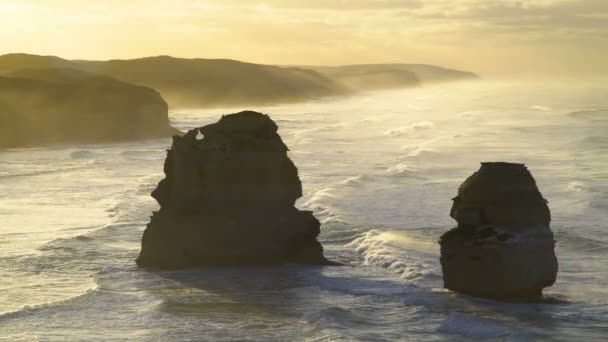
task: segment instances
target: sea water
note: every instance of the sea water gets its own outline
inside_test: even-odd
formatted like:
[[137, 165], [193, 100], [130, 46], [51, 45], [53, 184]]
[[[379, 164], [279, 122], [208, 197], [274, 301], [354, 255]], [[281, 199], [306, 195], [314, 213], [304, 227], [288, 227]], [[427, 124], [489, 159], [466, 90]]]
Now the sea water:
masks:
[[[608, 339], [608, 93], [606, 83], [546, 82], [494, 82], [480, 81], [365, 94], [290, 105], [247, 108], [267, 113], [276, 121], [303, 183], [304, 195], [296, 205], [313, 211], [322, 223], [321, 239], [328, 258], [347, 264], [343, 267], [210, 268], [157, 273], [135, 267], [141, 236], [149, 217], [159, 207], [149, 194], [163, 176], [162, 167], [170, 139], [117, 143], [26, 148], [0, 151], [0, 340], [230, 341], [429, 341], [483, 339], [513, 340], [599, 341]], [[443, 290], [437, 238], [455, 225], [448, 212], [459, 185], [485, 161], [526, 162], [550, 206], [560, 268], [556, 284], [545, 290], [545, 299], [538, 303], [505, 303], [463, 295]], [[183, 130], [217, 121], [222, 115], [246, 108], [175, 110], [170, 115], [173, 126]]]

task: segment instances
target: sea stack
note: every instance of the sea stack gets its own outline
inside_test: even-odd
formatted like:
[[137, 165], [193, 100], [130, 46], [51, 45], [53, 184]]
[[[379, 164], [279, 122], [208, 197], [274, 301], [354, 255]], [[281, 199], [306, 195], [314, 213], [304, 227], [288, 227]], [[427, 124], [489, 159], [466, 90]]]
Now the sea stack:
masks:
[[558, 269], [558, 264], [554, 249], [555, 242], [550, 226], [550, 213], [547, 203], [538, 189], [534, 179], [524, 164], [497, 162], [486, 162], [459, 187], [458, 196], [454, 198], [450, 216], [457, 221], [458, 226], [441, 236], [440, 241], [444, 286], [451, 290], [476, 296], [505, 300], [529, 301], [539, 299], [544, 288], [550, 286], [555, 282]]
[[261, 266], [288, 263], [316, 265], [333, 265], [323, 255], [323, 248], [316, 238], [320, 232], [320, 224], [311, 211], [300, 211], [295, 206], [296, 200], [302, 196], [302, 189], [296, 166], [287, 156], [288, 149], [277, 133], [278, 127], [269, 116], [251, 111], [222, 116], [219, 122], [191, 130], [184, 137], [175, 136], [164, 165], [165, 177], [151, 194], [160, 204], [161, 209], [153, 214], [142, 239], [142, 248], [137, 262], [139, 266], [171, 269], [204, 266]]

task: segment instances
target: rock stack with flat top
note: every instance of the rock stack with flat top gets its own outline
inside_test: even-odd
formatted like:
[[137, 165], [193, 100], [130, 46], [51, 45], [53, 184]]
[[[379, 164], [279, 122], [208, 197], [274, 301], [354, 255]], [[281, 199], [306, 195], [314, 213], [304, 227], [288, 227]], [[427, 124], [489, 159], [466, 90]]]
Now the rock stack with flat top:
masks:
[[218, 122], [192, 130], [182, 137], [175, 136], [164, 165], [165, 177], [151, 195], [160, 203], [160, 210], [154, 213], [143, 235], [141, 252], [137, 261], [139, 266], [171, 269], [202, 266], [258, 266], [291, 263], [317, 265], [328, 265], [335, 264], [324, 258], [322, 246], [317, 240], [320, 230], [320, 224], [311, 211], [300, 211], [295, 206], [296, 200], [303, 195], [297, 169], [287, 155], [288, 149], [277, 133], [278, 126], [266, 115], [250, 111], [223, 116]]
[[543, 288], [550, 286], [555, 282], [558, 269], [558, 264], [554, 251], [555, 240], [549, 224], [551, 219], [547, 202], [539, 191], [535, 181], [525, 165], [500, 162], [487, 162], [461, 185], [458, 191], [458, 196], [453, 199], [453, 206], [450, 214], [458, 223], [457, 227], [445, 233], [440, 240], [444, 286], [449, 289], [476, 296], [507, 300], [535, 300], [541, 298]]

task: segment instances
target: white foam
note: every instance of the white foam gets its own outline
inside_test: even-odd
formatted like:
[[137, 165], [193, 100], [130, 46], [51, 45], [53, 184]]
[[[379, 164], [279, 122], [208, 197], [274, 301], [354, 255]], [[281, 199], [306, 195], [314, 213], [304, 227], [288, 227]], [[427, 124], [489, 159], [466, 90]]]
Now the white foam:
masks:
[[413, 175], [415, 174], [415, 170], [411, 167], [409, 162], [401, 162], [397, 164], [392, 166], [391, 166], [386, 169], [386, 173], [390, 175], [397, 175], [408, 176]]
[[336, 196], [333, 191], [335, 190], [330, 187], [316, 191], [306, 202], [305, 201], [302, 205], [303, 208], [315, 211], [319, 214], [324, 215], [331, 214], [331, 211], [323, 206], [322, 203], [327, 200], [332, 200], [336, 198]]
[[337, 191], [332, 187], [329, 187], [318, 190], [314, 194], [300, 206], [305, 209], [314, 211], [315, 215], [320, 221], [322, 224], [333, 223], [349, 223], [338, 215], [334, 213], [327, 203], [329, 201], [333, 202], [337, 197], [334, 192]]
[[365, 175], [358, 175], [356, 176], [350, 177], [340, 183], [341, 185], [352, 186], [359, 186], [363, 184], [369, 177]]
[[535, 105], [530, 107], [532, 108], [530, 109], [541, 111], [550, 111], [551, 109], [550, 107], [542, 105]]
[[589, 191], [589, 187], [585, 183], [578, 181], [573, 181], [568, 184], [568, 188], [570, 191], [579, 192], [585, 192]]
[[432, 241], [428, 241], [410, 236], [405, 232], [371, 230], [346, 245], [347, 248], [352, 248], [362, 256], [366, 265], [376, 265], [401, 275], [401, 278], [408, 281], [412, 281], [427, 276], [432, 275], [432, 272], [423, 261], [418, 259], [410, 254], [409, 258], [405, 253], [413, 251], [418, 251], [427, 252], [432, 251], [437, 248]]
[[412, 124], [394, 129], [389, 130], [384, 133], [384, 135], [389, 136], [398, 136], [406, 134], [417, 131], [428, 130], [434, 128], [435, 124], [430, 121], [421, 121]]

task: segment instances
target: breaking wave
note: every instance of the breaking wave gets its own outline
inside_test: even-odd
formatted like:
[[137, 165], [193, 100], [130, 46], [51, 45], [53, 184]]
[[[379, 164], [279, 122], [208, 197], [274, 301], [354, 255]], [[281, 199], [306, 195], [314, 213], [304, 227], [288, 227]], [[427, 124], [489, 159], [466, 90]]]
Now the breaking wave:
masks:
[[370, 177], [366, 175], [359, 175], [351, 177], [350, 177], [340, 183], [342, 185], [343, 185], [351, 187], [358, 187], [364, 185], [366, 181], [367, 181], [371, 178]]
[[437, 275], [428, 264], [433, 261], [421, 258], [419, 254], [413, 255], [412, 251], [423, 252], [420, 254], [431, 254], [435, 251], [436, 247], [432, 240], [420, 238], [409, 235], [404, 231], [385, 231], [373, 229], [365, 233], [345, 246], [354, 249], [363, 258], [364, 264], [379, 266], [400, 275], [402, 279], [413, 281], [419, 278], [426, 277], [434, 277]]
[[3, 313], [0, 313], [0, 321], [17, 317], [42, 310], [55, 307], [64, 305], [68, 305], [74, 301], [93, 294], [98, 293], [98, 286], [94, 286], [86, 290], [80, 294], [75, 296], [64, 299], [54, 301], [50, 302], [33, 305], [26, 305], [21, 308], [20, 309]]
[[604, 108], [599, 109], [588, 109], [573, 111], [568, 113], [569, 116], [576, 118], [589, 120], [596, 121], [608, 121], [608, 109]]
[[589, 191], [589, 187], [583, 182], [577, 181], [573, 181], [568, 184], [568, 189], [575, 192], [587, 192]]
[[389, 136], [399, 136], [410, 133], [418, 131], [422, 131], [431, 129], [435, 127], [434, 123], [430, 121], [420, 121], [422, 122], [417, 122], [410, 125], [389, 130], [384, 133], [384, 135]]

